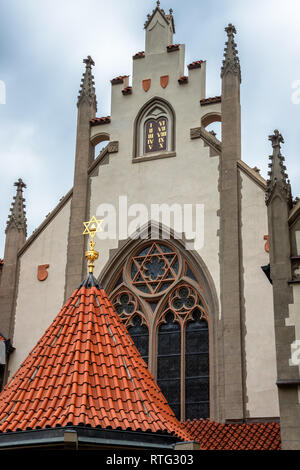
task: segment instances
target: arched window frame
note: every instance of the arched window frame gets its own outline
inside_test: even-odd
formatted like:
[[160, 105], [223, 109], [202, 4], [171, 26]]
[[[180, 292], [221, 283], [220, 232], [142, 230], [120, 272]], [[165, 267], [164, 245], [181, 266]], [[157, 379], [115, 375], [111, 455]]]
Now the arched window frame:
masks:
[[[175, 147], [175, 113], [171, 105], [165, 100], [156, 96], [148, 102], [142, 107], [135, 120], [134, 129], [133, 161], [135, 163], [139, 161], [150, 160], [154, 159], [172, 157], [176, 156]], [[160, 117], [168, 119], [168, 130], [167, 149], [157, 152], [145, 153], [145, 129], [147, 121], [151, 119], [159, 119]], [[160, 113], [155, 111], [160, 109]]]
[[[114, 306], [118, 295], [128, 291], [140, 305], [129, 315], [121, 317], [127, 327], [130, 326], [131, 322], [135, 315], [139, 315], [143, 324], [147, 325], [149, 334], [149, 358], [148, 365], [151, 372], [157, 380], [157, 335], [159, 326], [163, 320], [164, 314], [168, 311], [170, 299], [173, 299], [174, 295], [181, 287], [186, 286], [193, 292], [197, 300], [189, 311], [181, 312], [175, 312], [176, 318], [181, 328], [181, 341], [184, 348], [185, 336], [185, 327], [188, 321], [191, 321], [192, 312], [197, 308], [201, 311], [208, 325], [209, 345], [209, 364], [210, 369], [209, 374], [209, 385], [210, 389], [209, 400], [211, 406], [212, 387], [215, 387], [215, 376], [211, 381], [212, 359], [212, 339], [211, 341], [212, 332], [209, 319], [209, 311], [212, 305], [210, 299], [206, 300], [207, 290], [207, 285], [204, 279], [205, 287], [198, 275], [194, 264], [190, 262], [184, 250], [178, 249], [177, 242], [163, 239], [155, 240], [144, 240], [133, 243], [134, 248], [120, 256], [119, 260], [123, 260], [113, 274], [111, 272], [110, 281], [105, 286]], [[151, 295], [141, 291], [132, 284], [130, 271], [133, 260], [137, 254], [147, 246], [154, 243], [161, 243], [170, 247], [170, 253], [176, 253], [178, 258], [178, 272], [172, 279], [172, 283], [167, 289], [162, 292], [153, 291]], [[185, 385], [184, 370], [185, 352], [181, 353], [181, 412], [180, 419], [185, 420]], [[157, 306], [153, 309], [150, 308], [150, 303], [152, 299]]]

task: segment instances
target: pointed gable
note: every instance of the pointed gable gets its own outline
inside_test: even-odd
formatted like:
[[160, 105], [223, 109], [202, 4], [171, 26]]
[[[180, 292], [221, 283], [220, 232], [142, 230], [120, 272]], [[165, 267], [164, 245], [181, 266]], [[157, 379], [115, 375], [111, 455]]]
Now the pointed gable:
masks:
[[81, 426], [95, 428], [168, 434], [175, 436], [180, 440], [190, 440], [189, 436], [170, 408], [103, 289], [98, 285], [91, 273], [86, 280], [71, 296], [40, 340], [0, 395], [0, 433], [70, 426]]

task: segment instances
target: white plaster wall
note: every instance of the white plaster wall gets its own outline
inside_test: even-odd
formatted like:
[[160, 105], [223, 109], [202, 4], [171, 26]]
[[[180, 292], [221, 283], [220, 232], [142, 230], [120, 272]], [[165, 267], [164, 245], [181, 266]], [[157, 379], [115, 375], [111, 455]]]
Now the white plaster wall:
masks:
[[264, 198], [264, 191], [249, 177], [241, 171], [242, 185], [242, 200], [241, 204], [242, 218], [243, 259], [244, 275], [244, 287], [246, 326], [245, 348], [246, 352], [246, 368], [247, 374], [246, 378], [247, 396], [248, 400], [247, 407], [250, 417], [279, 417], [279, 409], [276, 382], [277, 377], [273, 304], [272, 286], [260, 267], [269, 264], [269, 256], [264, 249], [265, 243], [264, 236], [268, 234], [267, 213]]
[[[190, 140], [190, 128], [200, 127], [201, 117], [209, 111], [200, 107], [200, 99], [204, 98], [205, 84], [205, 62], [200, 68], [189, 71], [189, 83], [179, 86], [178, 81], [183, 72], [184, 58], [184, 45], [181, 45], [179, 51], [169, 53], [149, 54], [144, 58], [133, 61], [132, 95], [123, 96], [121, 91], [124, 85], [112, 85], [111, 124], [92, 128], [92, 136], [104, 131], [110, 133], [110, 141], [119, 141], [119, 152], [110, 156], [109, 165], [99, 166], [99, 175], [91, 177], [91, 194], [90, 215], [97, 213], [97, 207], [102, 203], [112, 204], [118, 213], [118, 196], [127, 195], [129, 205], [140, 203], [145, 204], [150, 212], [150, 204], [204, 204], [204, 245], [199, 251], [213, 278], [219, 295], [219, 239], [217, 233], [219, 229], [219, 219], [217, 212], [220, 206], [218, 186], [219, 172], [218, 173], [219, 157], [210, 157], [209, 150], [200, 139]], [[176, 117], [176, 157], [137, 163], [132, 163], [133, 153], [134, 121], [142, 106], [154, 97], [161, 97], [168, 101], [174, 109]], [[101, 240], [100, 257], [96, 267], [96, 276], [100, 273], [109, 258], [109, 249], [118, 247], [118, 237], [114, 240]], [[159, 83], [162, 75], [169, 75], [169, 84], [164, 90]], [[142, 80], [151, 78], [151, 86], [148, 92], [143, 91]], [[193, 225], [195, 228], [195, 212]]]
[[[65, 274], [67, 251], [67, 242], [70, 212], [70, 200], [65, 205], [20, 257], [20, 271], [14, 331], [13, 344], [16, 349], [11, 355], [9, 364], [10, 376], [14, 373], [28, 354], [34, 347], [61, 309], [64, 298]], [[49, 264], [48, 277], [45, 281], [38, 281], [37, 276], [38, 265]]]

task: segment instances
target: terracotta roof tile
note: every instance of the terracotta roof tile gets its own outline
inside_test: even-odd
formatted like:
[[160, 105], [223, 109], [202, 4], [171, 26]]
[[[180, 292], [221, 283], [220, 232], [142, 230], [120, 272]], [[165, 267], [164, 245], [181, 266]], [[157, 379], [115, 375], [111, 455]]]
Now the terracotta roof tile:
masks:
[[208, 420], [194, 420], [184, 422], [185, 428], [194, 440], [199, 442], [202, 450], [281, 450], [280, 424], [275, 422], [266, 422], [242, 424], [228, 424], [218, 423]]
[[125, 76], [119, 76], [112, 79], [111, 82], [112, 85], [120, 84], [124, 82], [124, 79], [128, 77], [128, 75], [123, 75]]
[[198, 60], [200, 61], [195, 61], [190, 64], [187, 66], [189, 70], [195, 69], [197, 68], [201, 68], [201, 65], [206, 62], [202, 60]]
[[211, 104], [220, 103], [222, 99], [221, 96], [216, 96], [214, 97], [207, 98], [205, 99], [201, 99], [200, 102], [201, 106], [203, 106]]
[[179, 84], [184, 84], [188, 83], [188, 78], [187, 76], [183, 76], [179, 78], [178, 81]]
[[144, 58], [145, 56], [145, 52], [143, 51], [136, 53], [133, 57], [134, 61], [136, 59]]
[[4, 265], [4, 260], [2, 259], [0, 259], [0, 266]]
[[172, 52], [178, 50], [179, 50], [180, 46], [180, 44], [175, 44], [167, 46], [167, 52]]
[[125, 328], [103, 289], [95, 285], [88, 287], [83, 285], [73, 293], [53, 322], [4, 389], [0, 395], [0, 431], [4, 433], [10, 431], [50, 428], [59, 426], [76, 425], [137, 431], [168, 433], [184, 440], [192, 440], [182, 424], [176, 418]]
[[105, 124], [107, 124], [111, 122], [111, 117], [109, 116], [105, 117], [103, 117], [97, 118], [97, 117], [93, 119], [90, 121], [92, 126], [100, 125]]
[[132, 93], [132, 87], [129, 86], [127, 87], [122, 90], [122, 94], [125, 95], [133, 94]]

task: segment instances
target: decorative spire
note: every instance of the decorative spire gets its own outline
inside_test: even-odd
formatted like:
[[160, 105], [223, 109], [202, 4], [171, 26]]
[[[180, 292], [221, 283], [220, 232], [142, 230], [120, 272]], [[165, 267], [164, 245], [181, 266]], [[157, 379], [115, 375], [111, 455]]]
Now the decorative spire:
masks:
[[269, 139], [272, 143], [273, 151], [273, 155], [269, 156], [270, 161], [269, 166], [270, 170], [268, 174], [270, 178], [267, 182], [266, 199], [266, 203], [269, 203], [275, 187], [277, 186], [286, 199], [289, 205], [293, 204], [292, 203], [291, 190], [290, 181], [288, 180], [288, 176], [286, 172], [286, 166], [282, 163], [286, 160], [281, 154], [281, 144], [285, 142], [278, 130], [275, 130], [273, 135], [269, 136]]
[[20, 177], [14, 184], [17, 188], [17, 192], [13, 199], [14, 200], [11, 206], [10, 212], [7, 223], [6, 231], [14, 224], [18, 230], [25, 230], [25, 235], [27, 235], [27, 224], [25, 206], [25, 200], [23, 196], [23, 189], [27, 187]]
[[102, 220], [97, 220], [95, 216], [93, 216], [88, 222], [84, 222], [85, 229], [83, 233], [84, 235], [88, 234], [90, 237], [89, 246], [90, 244], [90, 249], [86, 251], [85, 255], [89, 263], [88, 265], [90, 274], [93, 274], [94, 266], [94, 261], [98, 259], [100, 253], [95, 250], [94, 251], [95, 243], [94, 238], [96, 233], [102, 231], [102, 227], [101, 226]]
[[86, 64], [86, 69], [84, 73], [81, 82], [77, 105], [78, 107], [84, 99], [87, 99], [90, 104], [95, 104], [94, 105], [97, 110], [97, 105], [95, 89], [94, 82], [94, 77], [92, 74], [92, 68], [95, 64], [90, 55], [82, 62]]
[[226, 46], [224, 50], [224, 58], [222, 67], [221, 72], [222, 79], [226, 73], [229, 72], [240, 77], [241, 82], [241, 74], [240, 63], [238, 55], [237, 46], [234, 39], [234, 35], [236, 34], [236, 29], [234, 25], [230, 24], [225, 29], [228, 37], [228, 41], [226, 42]]

